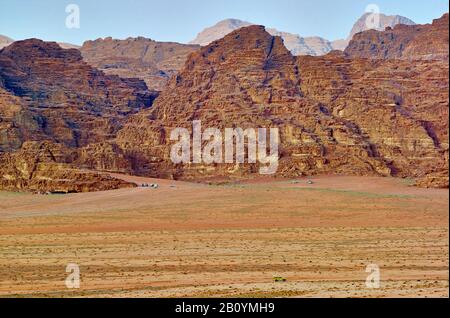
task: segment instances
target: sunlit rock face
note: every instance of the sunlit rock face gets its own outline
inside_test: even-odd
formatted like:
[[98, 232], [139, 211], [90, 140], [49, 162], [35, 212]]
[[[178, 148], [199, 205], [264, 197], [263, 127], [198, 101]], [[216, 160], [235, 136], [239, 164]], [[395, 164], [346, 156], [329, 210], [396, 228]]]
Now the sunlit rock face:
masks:
[[130, 38], [123, 40], [118, 40], [110, 38], [100, 39], [85, 42], [80, 50], [85, 61], [91, 65], [103, 71], [107, 74], [116, 75], [123, 77], [135, 77], [144, 80], [150, 89], [159, 91], [163, 90], [168, 80], [182, 68], [189, 54], [199, 49], [199, 45], [190, 45], [168, 42], [159, 42], [141, 37], [136, 38]]
[[[251, 26], [234, 32], [191, 55], [183, 69], [156, 101], [154, 107], [131, 118], [118, 135], [117, 142], [126, 152], [135, 153], [144, 174], [194, 179], [219, 175], [250, 175], [258, 169], [251, 165], [234, 166], [228, 165], [179, 167], [170, 164], [170, 132], [173, 127], [190, 127], [193, 120], [200, 120], [209, 127], [279, 127], [281, 139], [280, 164], [277, 176], [295, 176], [304, 174], [335, 173], [366, 175], [386, 175], [422, 177], [448, 169], [448, 63], [441, 61], [422, 61], [412, 64], [408, 61], [373, 61], [362, 59], [349, 59], [337, 52], [321, 57], [294, 57], [285, 47], [280, 37], [273, 37], [260, 26]], [[423, 85], [429, 86], [425, 91]]]
[[116, 76], [108, 76], [84, 62], [79, 51], [74, 49], [64, 50], [57, 44], [34, 39], [16, 42], [0, 51], [0, 96], [2, 119], [0, 126], [0, 151], [17, 150], [25, 140], [51, 140], [72, 147], [79, 147], [113, 138], [127, 116], [151, 105], [157, 94], [149, 92], [144, 82], [136, 79], [122, 79]]
[[[391, 52], [382, 58], [375, 54], [354, 54], [352, 47], [344, 53], [335, 51], [323, 56], [294, 56], [280, 37], [271, 35], [263, 26], [250, 26], [239, 29], [189, 54], [179, 72], [172, 76], [160, 94], [150, 91], [142, 80], [109, 76], [87, 64], [78, 50], [63, 50], [59, 45], [35, 40], [16, 42], [0, 51], [0, 187], [7, 189], [48, 189], [64, 186], [54, 180], [81, 180], [73, 191], [86, 191], [131, 186], [96, 175], [83, 175], [83, 169], [198, 181], [213, 178], [249, 178], [259, 175], [260, 163], [194, 164], [174, 164], [170, 156], [173, 143], [169, 138], [173, 129], [183, 127], [192, 132], [193, 121], [201, 121], [203, 129], [210, 128], [278, 128], [280, 137], [279, 152], [279, 165], [274, 176], [289, 177], [323, 174], [378, 175], [416, 178], [418, 187], [448, 187], [448, 60], [441, 57], [448, 43], [448, 15], [430, 25], [397, 27], [392, 30], [362, 32], [354, 38], [376, 32], [382, 37], [408, 29], [408, 36], [394, 36], [392, 43], [384, 42], [388, 49], [397, 47], [396, 41], [404, 42], [400, 56]], [[422, 52], [415, 43], [434, 29], [429, 48]]]

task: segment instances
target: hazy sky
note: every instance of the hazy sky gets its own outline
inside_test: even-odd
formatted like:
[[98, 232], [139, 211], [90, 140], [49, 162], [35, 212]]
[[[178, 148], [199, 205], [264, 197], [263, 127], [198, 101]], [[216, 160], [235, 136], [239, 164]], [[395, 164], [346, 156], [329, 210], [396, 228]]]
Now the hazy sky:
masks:
[[[0, 34], [5, 35], [17, 40], [33, 37], [49, 40], [80, 44], [86, 40], [109, 36], [116, 38], [125, 38], [131, 36], [143, 36], [162, 41], [188, 42], [194, 38], [199, 31], [226, 18], [235, 18], [276, 28], [282, 31], [297, 33], [303, 36], [317, 35], [332, 40], [347, 37], [353, 24], [364, 12], [368, 4], [377, 4], [383, 13], [404, 15], [418, 23], [428, 23], [448, 11], [448, 0], [268, 0], [60, 0], [0, 0]], [[67, 29], [65, 20], [68, 15], [65, 10], [68, 4], [77, 4], [80, 9], [80, 29]]]

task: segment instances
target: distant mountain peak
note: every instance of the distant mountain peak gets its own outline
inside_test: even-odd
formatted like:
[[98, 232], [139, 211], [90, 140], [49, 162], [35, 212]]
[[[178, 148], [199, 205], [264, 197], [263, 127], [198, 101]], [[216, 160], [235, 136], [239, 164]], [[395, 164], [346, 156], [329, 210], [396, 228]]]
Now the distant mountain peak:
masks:
[[14, 40], [6, 36], [0, 35], [0, 49], [2, 49], [4, 47], [9, 45], [14, 42]]
[[183, 44], [172, 42], [158, 42], [148, 38], [142, 37], [130, 37], [123, 40], [115, 39], [108, 37], [90, 41], [86, 41], [80, 49], [86, 62], [110, 75], [118, 75], [122, 77], [136, 77], [145, 81], [149, 88], [156, 90], [162, 90], [167, 82], [168, 78], [178, 72], [182, 67], [189, 54], [197, 50], [200, 46]]
[[193, 41], [189, 42], [189, 44], [195, 44], [205, 46], [216, 40], [222, 38], [228, 34], [240, 28], [252, 25], [251, 23], [237, 19], [227, 19], [219, 22], [212, 26], [207, 28], [200, 32], [197, 36]]
[[350, 57], [357, 58], [388, 59], [399, 59], [418, 60], [422, 59], [429, 60], [448, 60], [449, 41], [448, 36], [449, 21], [448, 14], [438, 19], [434, 20], [432, 24], [420, 25], [410, 25], [402, 24], [380, 30], [368, 30], [355, 34], [346, 49], [345, 54]]
[[[328, 53], [333, 49], [331, 44], [328, 40], [318, 37], [301, 37], [300, 35], [282, 31], [272, 28], [268, 28], [265, 30], [273, 36], [280, 36], [283, 40], [286, 47], [290, 50], [293, 55], [322, 55]], [[219, 22], [213, 26], [205, 29], [197, 35], [196, 39], [195, 39], [189, 43], [204, 46], [224, 37], [230, 33], [244, 27], [247, 27], [255, 24], [245, 21], [237, 19], [227, 19]]]
[[[365, 31], [371, 28], [371, 24], [367, 23], [371, 13], [365, 13], [357, 20], [352, 29], [348, 38], [331, 42], [328, 40], [317, 36], [309, 37], [303, 37], [298, 34], [280, 31], [273, 28], [267, 28], [267, 32], [274, 36], [278, 36], [282, 37], [286, 47], [290, 50], [293, 55], [308, 55], [319, 56], [324, 55], [333, 50], [339, 50], [343, 51], [347, 46], [355, 34]], [[252, 25], [253, 23], [237, 19], [231, 18], [219, 22], [213, 26], [207, 28], [198, 34], [197, 37], [189, 43], [205, 46], [217, 40], [238, 29]], [[398, 24], [415, 25], [413, 21], [405, 17], [398, 15], [387, 15], [379, 13], [379, 25], [378, 30], [382, 31], [387, 27], [393, 27]]]

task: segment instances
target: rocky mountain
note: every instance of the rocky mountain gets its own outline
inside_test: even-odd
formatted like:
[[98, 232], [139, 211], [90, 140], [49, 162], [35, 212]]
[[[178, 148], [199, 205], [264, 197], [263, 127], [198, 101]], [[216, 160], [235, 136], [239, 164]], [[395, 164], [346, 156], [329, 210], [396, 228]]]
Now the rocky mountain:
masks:
[[388, 28], [384, 31], [371, 30], [356, 34], [345, 51], [346, 55], [353, 58], [357, 57], [364, 58], [389, 59], [389, 58], [400, 59], [437, 59], [448, 60], [449, 54], [449, 16], [448, 13], [438, 19], [434, 20], [432, 24], [424, 25], [398, 25], [393, 28]]
[[78, 45], [73, 44], [69, 43], [62, 42], [58, 42], [58, 44], [61, 48], [66, 49], [79, 49], [82, 48]]
[[[397, 15], [391, 15], [389, 16], [382, 13], [378, 14], [378, 21], [373, 19], [373, 14], [369, 13], [366, 13], [360, 17], [354, 25], [347, 39], [337, 40], [333, 42], [333, 49], [344, 51], [347, 47], [350, 42], [356, 34], [369, 30], [374, 29], [372, 30], [383, 31], [387, 28], [392, 28], [399, 24], [408, 25], [415, 25], [415, 22], [405, 17]], [[378, 25], [375, 24], [378, 22]]]
[[[297, 34], [293, 34], [291, 33], [278, 31], [277, 29], [267, 29], [267, 32], [274, 36], [279, 36], [283, 38], [285, 46], [290, 50], [293, 55], [312, 55], [314, 56], [323, 55], [333, 50], [332, 45], [328, 40], [318, 37], [302, 37]], [[222, 21], [211, 27], [206, 29], [198, 34], [198, 37], [189, 43], [204, 46], [222, 38], [228, 34], [243, 27], [247, 27], [254, 24], [236, 19], [228, 19]]]
[[[263, 165], [258, 163], [196, 164], [175, 164], [169, 159], [174, 142], [169, 139], [173, 129], [183, 127], [192, 132], [192, 121], [200, 120], [204, 128], [278, 128], [280, 133], [279, 164], [276, 176], [289, 177], [322, 174], [376, 175], [414, 178], [421, 187], [448, 187], [449, 65], [447, 58], [397, 59], [394, 53], [382, 59], [364, 58], [356, 54], [335, 51], [323, 56], [294, 56], [279, 36], [273, 36], [262, 27], [253, 25], [239, 29], [208, 45], [192, 51], [178, 73], [174, 74], [160, 94], [150, 91], [143, 81], [108, 75], [85, 62], [78, 50], [64, 50], [58, 44], [32, 40], [16, 42], [0, 51], [0, 188], [11, 190], [39, 190], [87, 191], [132, 186], [90, 171], [110, 171], [157, 177], [200, 181], [221, 178], [253, 178]], [[367, 33], [400, 32], [384, 43], [388, 48], [396, 47], [393, 43], [400, 40], [409, 56], [441, 56], [443, 43], [448, 45], [448, 15], [429, 26], [400, 26], [384, 32], [368, 31], [355, 35], [355, 41]], [[123, 55], [138, 59], [144, 45], [138, 44], [134, 53], [133, 45], [106, 39], [105, 49], [123, 46]], [[416, 41], [429, 37], [429, 47], [420, 51]], [[415, 30], [419, 35], [405, 36], [398, 30]], [[148, 44], [148, 50], [159, 51], [159, 46], [137, 39]], [[164, 54], [157, 55], [160, 61], [167, 61]], [[93, 50], [98, 52], [101, 61], [101, 45]]]
[[169, 78], [178, 72], [184, 64], [188, 55], [200, 47], [196, 45], [188, 45], [176, 43], [164, 42], [158, 42], [142, 37], [137, 38], [129, 38], [125, 40], [115, 40], [111, 38], [100, 39], [93, 41], [88, 41], [84, 43], [80, 50], [85, 61], [108, 74], [124, 77], [136, 77], [144, 80], [149, 88], [159, 91], [163, 89]]
[[[116, 76], [108, 76], [85, 63], [78, 49], [65, 50], [55, 43], [32, 39], [24, 41], [18, 41], [0, 51], [0, 89], [4, 100], [13, 100], [15, 107], [8, 107], [10, 103], [2, 104], [2, 110], [11, 114], [7, 117], [2, 117], [2, 125], [9, 125], [7, 132], [8, 138], [0, 138], [0, 150], [8, 150], [4, 143], [18, 145], [30, 139], [43, 137], [73, 147], [80, 147], [97, 140], [102, 141], [114, 135], [121, 123], [128, 115], [146, 107], [150, 107], [156, 95], [149, 92], [144, 82], [136, 79], [123, 79]], [[3, 130], [0, 135], [7, 134]]]
[[420, 185], [432, 187], [448, 187], [448, 124], [449, 106], [448, 102], [449, 68], [448, 61], [401, 61], [393, 59], [384, 60], [350, 59], [340, 54], [330, 54], [321, 58], [299, 57], [299, 68], [303, 78], [301, 86], [306, 95], [327, 106], [330, 111], [357, 128], [361, 135], [369, 142], [377, 157], [382, 158], [390, 168], [393, 176], [417, 178]]
[[283, 40], [284, 44], [290, 51], [293, 55], [298, 56], [306, 55], [317, 56], [325, 55], [326, 54], [333, 50], [332, 44], [327, 40], [320, 37], [301, 37], [298, 35], [285, 32], [281, 32], [275, 29], [267, 29], [268, 33], [274, 36], [280, 36]]
[[[116, 76], [108, 76], [84, 62], [79, 51], [74, 49], [64, 50], [56, 43], [33, 39], [24, 41], [17, 41], [0, 51], [0, 155], [8, 162], [14, 162], [16, 157], [6, 156], [5, 152], [24, 151], [23, 147], [28, 142], [40, 142], [45, 141], [71, 149], [78, 149], [93, 143], [101, 142], [113, 138], [129, 116], [144, 108], [150, 107], [157, 94], [148, 90], [144, 82], [136, 79], [123, 79]], [[17, 180], [7, 176], [9, 187]], [[0, 176], [2, 168], [6, 168], [3, 164], [0, 168]]]
[[10, 38], [2, 35], [0, 35], [0, 49], [9, 45], [13, 42], [15, 41]]
[[26, 142], [20, 151], [9, 153], [0, 154], [0, 189], [10, 191], [31, 191], [37, 193], [46, 193], [50, 192], [63, 193], [72, 193], [101, 191], [115, 189], [135, 187], [135, 185], [103, 174], [82, 170], [66, 162], [72, 161], [72, 152], [61, 145], [47, 142]]
[[207, 28], [200, 32], [195, 39], [190, 42], [190, 44], [205, 46], [209, 45], [211, 43], [224, 37], [230, 33], [241, 28], [246, 27], [254, 24], [249, 22], [248, 22], [237, 19], [227, 19], [217, 23], [213, 26]]
[[448, 186], [448, 179], [444, 176], [448, 168], [448, 61], [422, 61], [414, 64], [392, 60], [378, 61], [345, 58], [342, 54], [335, 53], [320, 57], [294, 57], [285, 47], [281, 38], [271, 36], [262, 26], [251, 26], [238, 30], [190, 55], [184, 68], [161, 94], [152, 108], [133, 116], [118, 134], [115, 142], [129, 158], [133, 157], [136, 173], [158, 177], [189, 179], [197, 180], [212, 177], [248, 177], [258, 171], [258, 164], [228, 165], [205, 164], [175, 165], [170, 162], [170, 131], [175, 127], [184, 127], [192, 131], [192, 120], [199, 120], [209, 127], [225, 128], [230, 127], [276, 127], [280, 128], [281, 154], [278, 176], [293, 177], [306, 174], [334, 173], [428, 178], [429, 186]]
[[378, 26], [374, 25], [375, 21], [370, 21], [372, 15], [374, 14], [369, 13], [365, 13], [354, 25], [352, 29], [348, 38], [351, 39], [358, 33], [366, 31], [373, 28], [378, 31], [383, 31], [388, 27], [392, 28], [399, 24], [406, 25], [415, 25], [415, 22], [405, 17], [398, 15], [386, 15], [382, 13], [378, 14], [379, 21]]
[[[348, 38], [334, 41], [330, 41], [320, 37], [301, 37], [300, 35], [279, 31], [275, 29], [267, 29], [267, 32], [274, 36], [282, 36], [286, 47], [290, 50], [292, 54], [298, 56], [302, 55], [321, 56], [326, 54], [333, 50], [339, 50], [343, 51], [347, 46], [355, 34], [368, 30], [374, 24], [367, 20], [371, 18], [371, 13], [366, 13], [355, 23]], [[189, 43], [205, 46], [240, 28], [252, 25], [252, 23], [235, 19], [228, 19], [220, 22], [213, 26], [206, 29], [198, 34], [196, 38]], [[382, 31], [389, 27], [393, 27], [398, 24], [413, 25], [416, 24], [409, 19], [398, 15], [388, 16], [383, 14], [379, 14], [379, 26], [375, 28]]]
[[331, 42], [331, 47], [334, 49], [332, 50], [344, 51], [345, 49], [348, 45], [350, 41], [351, 40], [345, 39], [339, 39]]
[[[1, 35], [0, 36], [0, 49], [1, 49], [13, 43], [14, 41], [14, 40], [8, 37]], [[60, 42], [57, 43], [63, 48], [66, 49], [79, 49], [80, 47], [80, 46], [68, 43]]]

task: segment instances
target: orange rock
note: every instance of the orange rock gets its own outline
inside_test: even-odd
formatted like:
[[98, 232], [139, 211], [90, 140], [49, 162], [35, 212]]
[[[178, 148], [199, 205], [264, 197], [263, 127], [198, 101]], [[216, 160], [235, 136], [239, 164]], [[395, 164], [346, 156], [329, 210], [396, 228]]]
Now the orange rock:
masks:
[[355, 35], [345, 51], [346, 56], [354, 58], [357, 57], [383, 59], [400, 59], [415, 60], [419, 59], [430, 60], [448, 60], [449, 56], [449, 16], [447, 12], [439, 19], [434, 20], [432, 24], [426, 25], [398, 25], [393, 28], [389, 28], [384, 31], [369, 30]]

